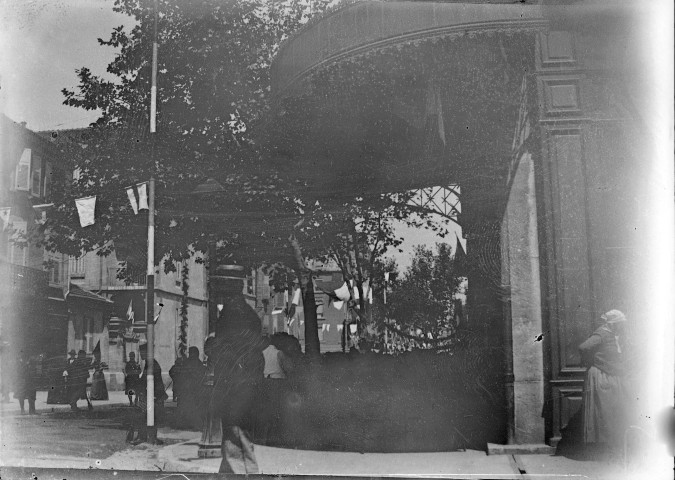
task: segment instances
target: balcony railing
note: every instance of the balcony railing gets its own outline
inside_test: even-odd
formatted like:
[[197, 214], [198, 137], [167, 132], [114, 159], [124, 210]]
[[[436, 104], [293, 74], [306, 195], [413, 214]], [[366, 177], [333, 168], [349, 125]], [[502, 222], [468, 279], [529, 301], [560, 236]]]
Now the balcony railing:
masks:
[[145, 273], [134, 274], [129, 277], [131, 278], [119, 278], [121, 270], [116, 267], [109, 267], [107, 270], [107, 286], [117, 286], [121, 287], [126, 286], [146, 286], [146, 277]]

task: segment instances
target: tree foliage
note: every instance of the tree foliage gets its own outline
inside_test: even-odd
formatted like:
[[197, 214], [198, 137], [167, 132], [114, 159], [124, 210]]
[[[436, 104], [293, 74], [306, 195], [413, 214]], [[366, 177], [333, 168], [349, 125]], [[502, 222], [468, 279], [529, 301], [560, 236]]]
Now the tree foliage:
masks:
[[[46, 226], [48, 248], [74, 254], [99, 248], [105, 256], [113, 247], [139, 257], [137, 264], [143, 265], [145, 219], [132, 213], [124, 188], [147, 180], [151, 174], [157, 179], [156, 262], [167, 255], [179, 261], [195, 250], [205, 252], [210, 241], [219, 241], [219, 252], [232, 256], [236, 250], [249, 257], [268, 257], [279, 250], [279, 243], [287, 241], [286, 232], [297, 222], [295, 205], [280, 184], [281, 180], [263, 164], [260, 146], [252, 139], [255, 128], [270, 104], [269, 65], [281, 41], [306, 21], [311, 12], [302, 0], [191, 1], [167, 0], [159, 1], [157, 134], [148, 132], [153, 31], [153, 2], [146, 0], [116, 0], [114, 10], [132, 16], [136, 23], [132, 29], [115, 28], [109, 39], [99, 39], [100, 45], [116, 47], [119, 52], [107, 68], [111, 81], [84, 67], [77, 71], [79, 85], [73, 90], [63, 89], [66, 106], [101, 111], [101, 116], [83, 135], [59, 137], [60, 145], [70, 153], [71, 163], [65, 169], [80, 170], [79, 180], [62, 182], [54, 191], [56, 208]], [[97, 194], [96, 225], [80, 228], [73, 199]], [[211, 178], [219, 188], [196, 196], [194, 189]], [[314, 2], [315, 12], [328, 2]]]
[[381, 343], [386, 329], [390, 341], [387, 349], [436, 348], [446, 345], [452, 338], [457, 326], [456, 317], [458, 306], [458, 293], [461, 293], [462, 277], [458, 274], [450, 245], [438, 242], [434, 251], [423, 246], [416, 246], [411, 264], [402, 275], [391, 275], [387, 304], [383, 310], [385, 317], [378, 320]]

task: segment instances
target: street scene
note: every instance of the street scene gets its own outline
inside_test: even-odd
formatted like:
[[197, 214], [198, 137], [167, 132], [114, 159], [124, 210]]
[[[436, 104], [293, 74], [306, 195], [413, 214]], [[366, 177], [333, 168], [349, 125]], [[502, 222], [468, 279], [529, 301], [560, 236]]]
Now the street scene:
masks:
[[675, 253], [672, 154], [672, 5], [656, 0], [637, 6], [609, 0], [407, 0], [68, 0], [4, 1], [0, 19], [5, 56], [0, 62], [0, 478], [18, 478], [167, 478], [168, 474], [191, 478], [238, 475], [488, 478], [672, 478], [675, 432], [672, 299]]

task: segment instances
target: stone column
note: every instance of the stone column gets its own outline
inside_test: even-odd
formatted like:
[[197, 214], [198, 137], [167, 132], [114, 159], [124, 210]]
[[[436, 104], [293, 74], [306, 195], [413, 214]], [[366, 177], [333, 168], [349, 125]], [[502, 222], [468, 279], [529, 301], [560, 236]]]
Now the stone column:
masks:
[[502, 225], [503, 281], [509, 296], [507, 307], [510, 311], [505, 313], [510, 316], [510, 334], [512, 382], [508, 389], [513, 401], [512, 421], [509, 443], [518, 444], [543, 444], [545, 440], [544, 420], [541, 415], [544, 399], [544, 385], [541, 299], [539, 267], [539, 253], [534, 168], [531, 154], [525, 152], [520, 159], [509, 195]]

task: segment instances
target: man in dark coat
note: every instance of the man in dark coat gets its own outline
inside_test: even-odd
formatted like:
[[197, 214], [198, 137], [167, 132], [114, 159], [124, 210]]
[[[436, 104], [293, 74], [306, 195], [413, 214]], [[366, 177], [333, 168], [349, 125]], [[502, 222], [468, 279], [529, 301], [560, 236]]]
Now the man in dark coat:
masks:
[[206, 370], [206, 368], [200, 359], [200, 353], [198, 348], [194, 346], [189, 348], [188, 357], [184, 362], [179, 376], [180, 392], [178, 399], [178, 412], [181, 420], [187, 423], [188, 427], [201, 429], [200, 393]]
[[255, 401], [263, 378], [264, 364], [263, 349], [268, 345], [261, 336], [261, 321], [255, 312], [245, 301], [243, 295], [237, 294], [228, 302], [218, 323], [212, 349], [214, 358], [214, 384], [210, 400], [210, 406], [215, 416], [220, 417], [222, 425], [222, 461], [219, 472], [228, 473], [258, 473], [258, 469], [253, 444], [249, 438], [255, 407]]
[[68, 364], [67, 368], [69, 403], [73, 411], [79, 411], [77, 404], [78, 400], [83, 399], [87, 400], [88, 410], [94, 410], [87, 394], [87, 383], [89, 376], [89, 370], [92, 366], [92, 360], [88, 359], [84, 350], [79, 350], [77, 358]]
[[[129, 361], [125, 363], [125, 392], [128, 397], [130, 406], [134, 405], [133, 399], [141, 371], [141, 367], [136, 360], [134, 352], [129, 352]], [[136, 395], [135, 403], [138, 404], [138, 396]]]
[[[153, 374], [154, 396], [153, 400], [148, 399], [147, 394], [147, 387], [148, 363], [147, 360], [143, 372], [137, 384], [136, 394], [138, 399], [138, 405], [132, 419], [131, 423], [128, 427], [127, 437], [127, 441], [135, 444], [146, 442], [148, 438], [147, 431], [147, 410], [148, 402], [154, 400], [155, 425], [163, 421], [165, 412], [164, 407], [164, 403], [168, 396], [166, 392], [162, 378], [162, 372], [161, 367], [157, 360], [153, 358]], [[142, 360], [146, 360], [147, 350], [147, 344], [142, 344], [139, 348], [139, 352]], [[134, 440], [134, 434], [137, 430], [138, 436]]]

